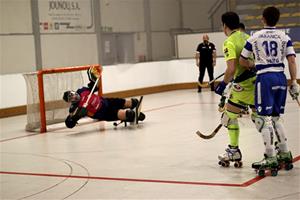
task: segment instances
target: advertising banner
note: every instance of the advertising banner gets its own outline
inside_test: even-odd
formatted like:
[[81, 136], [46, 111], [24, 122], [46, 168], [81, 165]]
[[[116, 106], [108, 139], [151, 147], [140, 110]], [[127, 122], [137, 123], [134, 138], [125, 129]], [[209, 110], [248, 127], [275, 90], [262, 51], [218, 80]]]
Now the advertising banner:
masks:
[[40, 24], [40, 33], [59, 33], [80, 32], [93, 32], [94, 30], [93, 17], [92, 0], [40, 0], [38, 1]]

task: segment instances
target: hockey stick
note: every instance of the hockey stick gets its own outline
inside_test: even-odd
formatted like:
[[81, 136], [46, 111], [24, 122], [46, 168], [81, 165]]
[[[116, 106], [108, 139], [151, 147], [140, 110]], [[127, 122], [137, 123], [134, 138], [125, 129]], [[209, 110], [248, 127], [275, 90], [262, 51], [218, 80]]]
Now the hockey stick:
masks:
[[96, 88], [100, 77], [98, 78], [96, 79], [98, 80], [96, 80], [92, 89], [88, 97], [87, 101], [83, 104], [83, 108], [86, 108], [88, 105], [88, 103], [95, 89]]
[[223, 73], [221, 74], [214, 79], [207, 83], [202, 83], [198, 82], [198, 85], [201, 87], [206, 88], [204, 87], [209, 87], [209, 85], [210, 85], [225, 74], [226, 73]]
[[136, 110], [135, 123], [138, 124], [138, 120], [140, 112], [141, 112], [141, 108], [143, 108], [141, 106], [143, 98], [143, 96], [141, 96], [139, 100], [138, 104], [136, 108]]
[[202, 134], [200, 131], [197, 131], [196, 134], [200, 137], [204, 139], [210, 139], [214, 137], [218, 132], [221, 128], [222, 126], [222, 124], [219, 124], [211, 134], [207, 135]]
[[298, 98], [296, 98], [296, 101], [298, 104], [300, 108], [300, 102]]
[[79, 110], [78, 106], [75, 111], [73, 112], [74, 114], [72, 115], [77, 115], [77, 114], [82, 117], [85, 116], [86, 116], [88, 103], [98, 83], [99, 79], [99, 77], [94, 84], [94, 85], [87, 99], [83, 105]]

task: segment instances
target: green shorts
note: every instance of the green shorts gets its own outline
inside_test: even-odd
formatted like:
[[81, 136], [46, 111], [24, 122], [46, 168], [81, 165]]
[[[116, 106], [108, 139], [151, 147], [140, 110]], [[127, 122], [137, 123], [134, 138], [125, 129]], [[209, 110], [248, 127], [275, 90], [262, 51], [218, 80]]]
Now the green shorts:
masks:
[[250, 105], [254, 106], [255, 85], [255, 83], [256, 77], [253, 77], [239, 83], [233, 83], [232, 87], [231, 87], [229, 99], [232, 102], [236, 104], [244, 106], [248, 106]]

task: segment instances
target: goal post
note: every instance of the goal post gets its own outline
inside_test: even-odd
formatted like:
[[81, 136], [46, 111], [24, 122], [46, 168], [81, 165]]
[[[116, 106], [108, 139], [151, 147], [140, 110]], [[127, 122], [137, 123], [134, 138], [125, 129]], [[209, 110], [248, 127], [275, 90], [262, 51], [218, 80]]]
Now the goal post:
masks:
[[[68, 90], [76, 90], [82, 87], [88, 83], [87, 71], [91, 66], [98, 68], [102, 72], [102, 65], [88, 65], [84, 66], [61, 67], [48, 69], [43, 69], [36, 72], [23, 74], [26, 82], [27, 90], [27, 118], [26, 131], [33, 131], [39, 128], [41, 133], [47, 132], [47, 125], [63, 122], [67, 116], [68, 112], [69, 104], [62, 100], [63, 93]], [[103, 93], [102, 88], [102, 73], [98, 82], [98, 95], [102, 96]]]

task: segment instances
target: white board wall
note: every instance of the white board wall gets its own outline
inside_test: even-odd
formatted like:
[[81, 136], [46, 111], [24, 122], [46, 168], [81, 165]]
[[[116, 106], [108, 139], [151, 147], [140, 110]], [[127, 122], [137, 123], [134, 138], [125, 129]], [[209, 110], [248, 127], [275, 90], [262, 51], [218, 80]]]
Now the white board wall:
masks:
[[177, 58], [191, 58], [195, 56], [195, 54], [197, 47], [199, 43], [203, 42], [202, 38], [204, 34], [207, 34], [209, 37], [209, 41], [213, 43], [216, 47], [216, 52], [218, 57], [223, 56], [223, 53], [222, 48], [224, 40], [227, 38], [223, 32], [209, 32], [211, 33], [201, 33], [185, 34], [181, 34], [177, 35], [176, 41], [177, 51]]
[[[106, 93], [155, 86], [177, 83], [197, 82], [199, 70], [195, 65], [195, 59], [182, 59], [180, 60], [176, 60], [157, 62], [149, 62], [134, 64], [122, 64], [118, 65], [104, 66], [103, 71], [103, 92]], [[27, 104], [26, 84], [22, 74], [8, 74], [6, 75], [0, 75], [0, 108], [8, 108]], [[224, 72], [226, 68], [226, 65], [223, 57], [217, 58], [217, 62], [214, 73], [215, 77]], [[300, 54], [297, 54], [296, 61], [298, 65], [297, 78], [300, 79], [300, 72], [299, 68], [300, 62]], [[290, 79], [287, 65], [285, 71], [288, 79]], [[208, 81], [208, 76], [206, 72], [204, 81]]]

